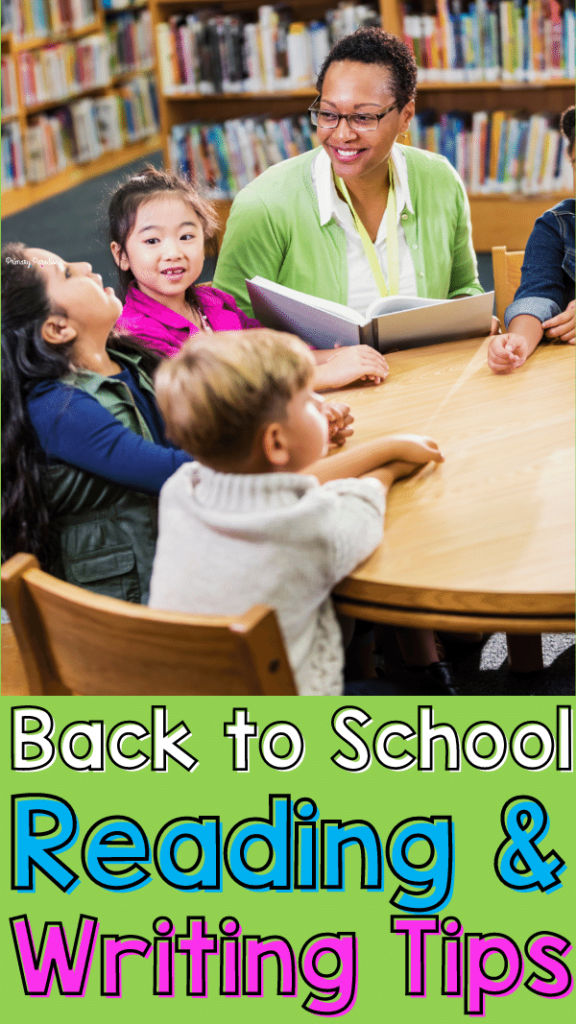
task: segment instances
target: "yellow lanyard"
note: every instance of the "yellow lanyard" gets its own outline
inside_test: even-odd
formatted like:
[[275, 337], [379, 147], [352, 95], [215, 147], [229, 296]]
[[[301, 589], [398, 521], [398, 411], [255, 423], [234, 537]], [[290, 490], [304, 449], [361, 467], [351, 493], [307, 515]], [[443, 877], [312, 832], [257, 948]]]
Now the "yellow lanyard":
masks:
[[342, 179], [334, 175], [336, 184], [351, 211], [375, 280], [381, 296], [399, 295], [399, 263], [397, 217], [397, 208], [392, 160], [389, 160], [389, 174], [390, 186], [385, 217], [388, 269], [388, 288], [385, 280], [374, 246], [364, 225], [358, 216], [350, 198], [347, 187]]

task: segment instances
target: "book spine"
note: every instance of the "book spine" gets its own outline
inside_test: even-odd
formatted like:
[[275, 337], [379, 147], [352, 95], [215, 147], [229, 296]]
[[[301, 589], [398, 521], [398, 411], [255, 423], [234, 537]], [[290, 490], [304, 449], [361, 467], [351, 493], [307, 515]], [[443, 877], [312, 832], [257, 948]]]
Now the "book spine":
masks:
[[[242, 187], [272, 165], [314, 147], [306, 116], [280, 119], [264, 118], [254, 119], [250, 118], [234, 119], [223, 124], [200, 124], [196, 122], [175, 126], [172, 130], [169, 143], [170, 152], [176, 154], [175, 165], [183, 169], [188, 162], [193, 164], [195, 177], [206, 187], [213, 190], [215, 197], [226, 198], [231, 197]], [[182, 157], [185, 138], [190, 140], [192, 160]]]

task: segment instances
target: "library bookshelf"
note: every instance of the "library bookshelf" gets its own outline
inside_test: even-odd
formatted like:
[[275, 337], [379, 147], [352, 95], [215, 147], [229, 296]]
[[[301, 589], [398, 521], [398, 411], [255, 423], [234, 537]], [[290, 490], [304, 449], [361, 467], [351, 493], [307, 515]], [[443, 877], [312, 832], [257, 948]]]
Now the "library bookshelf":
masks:
[[[432, 110], [443, 113], [455, 110], [472, 112], [479, 107], [487, 111], [504, 110], [522, 110], [532, 113], [558, 114], [574, 103], [574, 80], [552, 79], [547, 81], [530, 83], [509, 82], [489, 83], [485, 82], [457, 83], [424, 82], [418, 86], [417, 111]], [[572, 193], [564, 192], [528, 195], [517, 192], [507, 194], [482, 194], [469, 192], [474, 245], [478, 252], [489, 252], [493, 246], [504, 244], [510, 249], [524, 249], [535, 221], [543, 212]]]
[[[477, 110], [517, 112], [550, 116], [560, 113], [574, 102], [574, 78], [555, 77], [536, 81], [419, 81], [416, 112], [430, 111], [440, 115], [456, 111], [472, 113]], [[161, 77], [159, 84], [160, 129], [165, 162], [168, 167], [173, 162], [170, 138], [173, 127], [192, 121], [220, 123], [226, 120], [263, 115], [272, 119], [304, 114], [317, 94], [313, 87], [289, 91], [217, 92], [206, 94], [179, 86], [178, 90], [165, 90]], [[500, 194], [469, 191], [474, 242], [477, 251], [489, 251], [493, 245], [505, 244], [510, 248], [524, 248], [535, 219], [548, 208], [571, 193], [564, 191], [525, 195], [519, 192]], [[171, 17], [195, 12], [206, 6], [205, 0], [149, 0], [158, 48], [157, 27], [168, 22]], [[403, 8], [400, 0], [374, 0], [373, 6], [378, 9], [383, 27], [396, 35], [404, 36]], [[289, 6], [294, 18], [306, 22], [322, 18], [326, 11], [337, 6], [333, 0], [291, 0]], [[223, 0], [217, 7], [224, 14], [240, 14], [252, 19], [257, 16], [258, 0]], [[223, 231], [232, 200], [218, 199], [217, 203]]]
[[[149, 8], [149, 0], [118, 0], [114, 7], [104, 7], [99, 0], [94, 0], [94, 19], [83, 27], [36, 37], [30, 34], [18, 39], [12, 31], [3, 31], [1, 38], [2, 58], [7, 57], [14, 61], [15, 71], [14, 77], [16, 97], [15, 109], [2, 118], [2, 126], [15, 122], [19, 125], [22, 140], [35, 115], [50, 111], [81, 99], [113, 96], [118, 90], [144, 75], [156, 75], [155, 47], [147, 60], [109, 75], [104, 84], [89, 85], [86, 89], [36, 103], [25, 103], [22, 81], [16, 65], [19, 55], [41, 51], [58, 43], [81, 41], [97, 33], [104, 33], [108, 24], [115, 18], [127, 12], [135, 12]], [[2, 218], [12, 215], [99, 175], [116, 169], [132, 161], [144, 159], [161, 148], [160, 132], [156, 130], [146, 136], [105, 151], [94, 158], [82, 163], [70, 163], [66, 168], [39, 181], [28, 181], [2, 192], [1, 201]]]

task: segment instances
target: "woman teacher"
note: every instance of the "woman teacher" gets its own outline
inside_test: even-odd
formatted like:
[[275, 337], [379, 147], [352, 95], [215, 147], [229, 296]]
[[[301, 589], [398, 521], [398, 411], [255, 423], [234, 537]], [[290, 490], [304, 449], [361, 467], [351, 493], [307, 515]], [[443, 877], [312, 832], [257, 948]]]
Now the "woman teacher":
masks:
[[[258, 275], [301, 291], [348, 305], [362, 314], [379, 295], [394, 294], [446, 299], [482, 293], [472, 241], [468, 200], [461, 180], [446, 158], [396, 143], [409, 127], [415, 108], [417, 68], [409, 48], [398, 38], [377, 28], [363, 28], [336, 43], [324, 63], [317, 82], [319, 95], [309, 111], [322, 148], [275, 165], [243, 189], [233, 203], [213, 284], [233, 295], [241, 309], [252, 313], [244, 279]], [[388, 373], [384, 358], [370, 346], [360, 346], [315, 352], [319, 364], [315, 385], [320, 388], [339, 387], [363, 377], [379, 383]]]

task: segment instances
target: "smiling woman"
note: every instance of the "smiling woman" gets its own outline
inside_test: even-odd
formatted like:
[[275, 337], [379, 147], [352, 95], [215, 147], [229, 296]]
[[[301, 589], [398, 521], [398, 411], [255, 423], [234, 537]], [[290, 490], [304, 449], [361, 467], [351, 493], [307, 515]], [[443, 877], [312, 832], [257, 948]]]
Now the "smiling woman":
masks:
[[96, 592], [137, 602], [146, 602], [157, 531], [157, 495], [165, 480], [190, 457], [167, 442], [149, 375], [154, 359], [133, 341], [110, 334], [122, 307], [112, 288], [103, 289], [101, 277], [86, 263], [68, 263], [53, 253], [9, 243], [2, 251], [2, 558], [22, 551], [36, 555], [44, 568], [69, 581]]
[[[233, 204], [214, 281], [232, 295], [247, 313], [251, 308], [244, 280], [256, 275], [318, 297], [346, 304], [362, 314], [379, 295], [395, 294], [444, 299], [481, 293], [472, 241], [468, 201], [460, 178], [444, 158], [398, 143], [414, 115], [417, 68], [411, 52], [402, 41], [378, 28], [364, 28], [338, 42], [325, 60], [317, 82], [319, 95], [310, 111], [321, 148], [272, 167], [243, 190]], [[362, 363], [364, 345], [319, 353], [315, 387], [338, 387], [360, 378], [379, 384], [388, 375], [385, 364], [367, 373]]]

